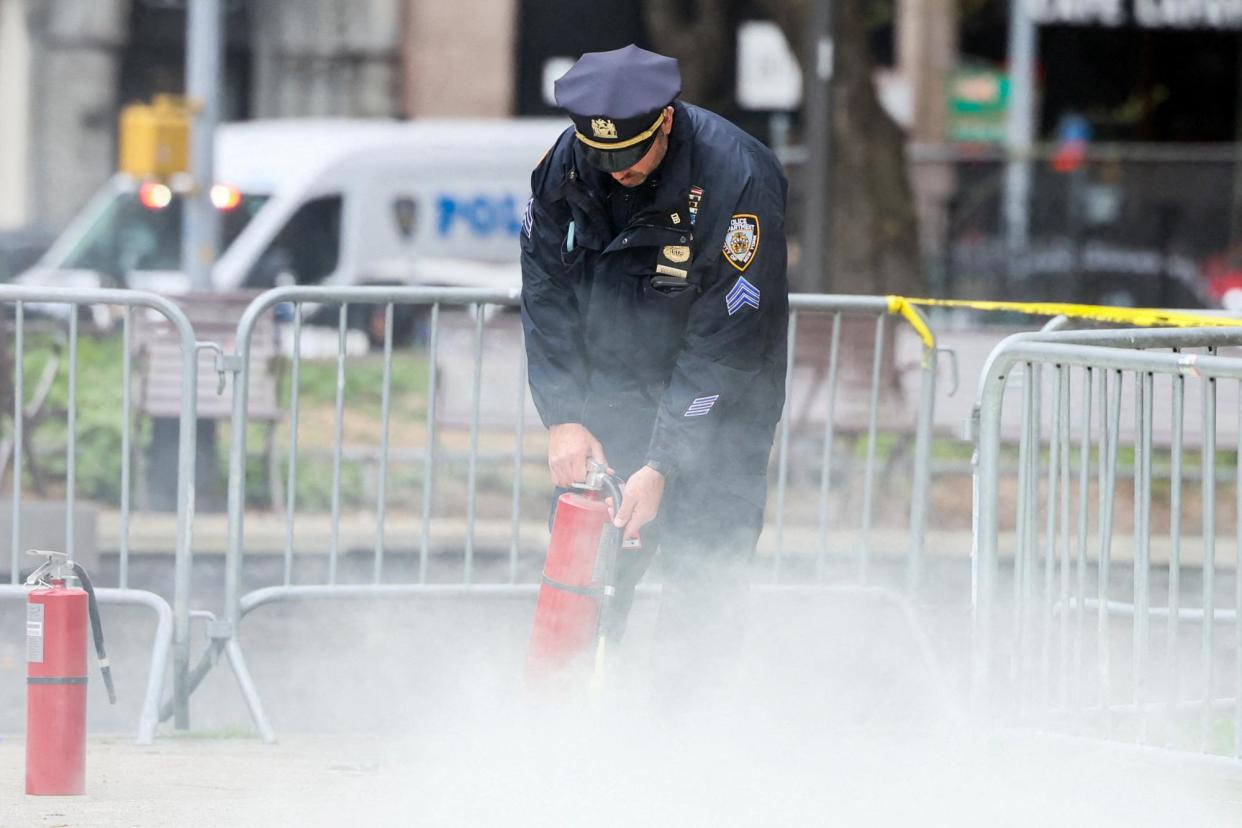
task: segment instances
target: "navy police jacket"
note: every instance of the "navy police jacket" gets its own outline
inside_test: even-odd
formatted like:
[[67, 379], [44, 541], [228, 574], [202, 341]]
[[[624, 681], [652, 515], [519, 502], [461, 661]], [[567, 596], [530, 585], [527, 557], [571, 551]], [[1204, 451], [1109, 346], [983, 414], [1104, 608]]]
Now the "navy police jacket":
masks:
[[788, 299], [784, 215], [788, 182], [771, 150], [726, 120], [704, 109], [677, 101], [668, 152], [652, 179], [657, 182], [645, 203], [619, 228], [610, 217], [608, 199], [618, 197], [618, 185], [585, 162], [572, 128], [566, 130], [532, 173], [532, 194], [521, 232], [523, 286], [521, 306], [533, 398], [545, 424], [582, 423], [601, 441], [610, 463], [625, 477], [647, 462], [674, 478], [701, 475], [760, 506], [765, 498], [767, 462], [784, 401]]

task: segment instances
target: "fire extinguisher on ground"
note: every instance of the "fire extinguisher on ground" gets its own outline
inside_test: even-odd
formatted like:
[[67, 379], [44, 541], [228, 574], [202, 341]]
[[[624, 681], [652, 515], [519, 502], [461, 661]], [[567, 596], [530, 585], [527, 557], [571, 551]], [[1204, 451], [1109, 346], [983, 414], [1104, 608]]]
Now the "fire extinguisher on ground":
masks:
[[[95, 648], [110, 702], [117, 702], [106, 652], [94, 588], [85, 570], [62, 552], [30, 550], [27, 554], [47, 558], [27, 579], [26, 584], [34, 587], [27, 596], [27, 667], [26, 793], [32, 795], [75, 795], [85, 793], [86, 696], [87, 678], [86, 631], [88, 615], [93, 634]], [[81, 588], [71, 585], [73, 580], [80, 582]]]

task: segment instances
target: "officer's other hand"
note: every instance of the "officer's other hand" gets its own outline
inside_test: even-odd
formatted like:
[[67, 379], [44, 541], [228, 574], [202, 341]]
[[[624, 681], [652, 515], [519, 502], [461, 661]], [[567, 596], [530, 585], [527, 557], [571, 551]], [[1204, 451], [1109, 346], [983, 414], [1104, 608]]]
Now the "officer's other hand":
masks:
[[654, 519], [658, 513], [665, 486], [665, 476], [648, 466], [643, 466], [631, 476], [625, 484], [621, 508], [614, 520], [614, 526], [624, 529], [623, 540], [638, 540], [641, 528]]
[[588, 459], [607, 465], [602, 445], [587, 428], [577, 423], [565, 423], [552, 426], [549, 433], [548, 462], [554, 484], [559, 487], [566, 488], [586, 480]]

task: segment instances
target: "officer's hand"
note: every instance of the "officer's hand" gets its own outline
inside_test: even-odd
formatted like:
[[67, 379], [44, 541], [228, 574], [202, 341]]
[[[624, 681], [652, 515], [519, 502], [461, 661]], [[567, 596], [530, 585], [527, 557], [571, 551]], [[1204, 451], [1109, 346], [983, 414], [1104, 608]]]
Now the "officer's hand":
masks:
[[630, 477], [625, 485], [621, 509], [614, 519], [614, 526], [624, 529], [623, 540], [638, 540], [641, 528], [654, 519], [658, 513], [665, 486], [665, 476], [648, 466], [643, 466]]
[[549, 433], [548, 462], [554, 484], [559, 487], [567, 488], [576, 482], [586, 481], [588, 458], [602, 464], [607, 465], [602, 445], [587, 428], [577, 423], [566, 423], [552, 426]]

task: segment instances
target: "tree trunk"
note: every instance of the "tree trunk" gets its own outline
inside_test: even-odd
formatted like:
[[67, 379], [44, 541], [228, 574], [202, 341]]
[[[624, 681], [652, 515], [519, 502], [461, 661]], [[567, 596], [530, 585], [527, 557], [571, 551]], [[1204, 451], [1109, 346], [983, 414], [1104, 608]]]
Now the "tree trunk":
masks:
[[[834, 68], [832, 90], [831, 189], [832, 208], [829, 220], [828, 291], [849, 293], [922, 295], [925, 284], [919, 253], [917, 220], [905, 155], [905, 134], [881, 107], [875, 87], [861, 0], [834, 0]], [[806, 57], [803, 58], [804, 76], [809, 76]], [[805, 29], [786, 32], [788, 38]]]
[[735, 108], [733, 84], [736, 50], [734, 9], [738, 4], [737, 0], [699, 0], [695, 2], [678, 2], [674, 0], [643, 0], [643, 10], [647, 32], [656, 51], [678, 60], [682, 78], [682, 98], [717, 113], [725, 114]]
[[[831, 206], [824, 227], [801, 226], [801, 234], [828, 232], [827, 262], [800, 261], [795, 267], [795, 284], [799, 289], [845, 293], [922, 295], [926, 286], [919, 253], [917, 218], [905, 158], [905, 134], [881, 107], [872, 77], [873, 71], [864, 16], [864, 0], [833, 0], [834, 53], [832, 85], [832, 118], [830, 190]], [[723, 114], [734, 108], [735, 25], [747, 5], [777, 23], [798, 56], [805, 80], [814, 77], [806, 44], [812, 2], [829, 0], [756, 0], [752, 5], [739, 0], [699, 0], [695, 2], [643, 1], [649, 35], [656, 50], [679, 59], [683, 76], [683, 98]], [[791, 175], [791, 205], [796, 212], [800, 199], [798, 175]], [[790, 219], [791, 230], [799, 227], [799, 214]]]

